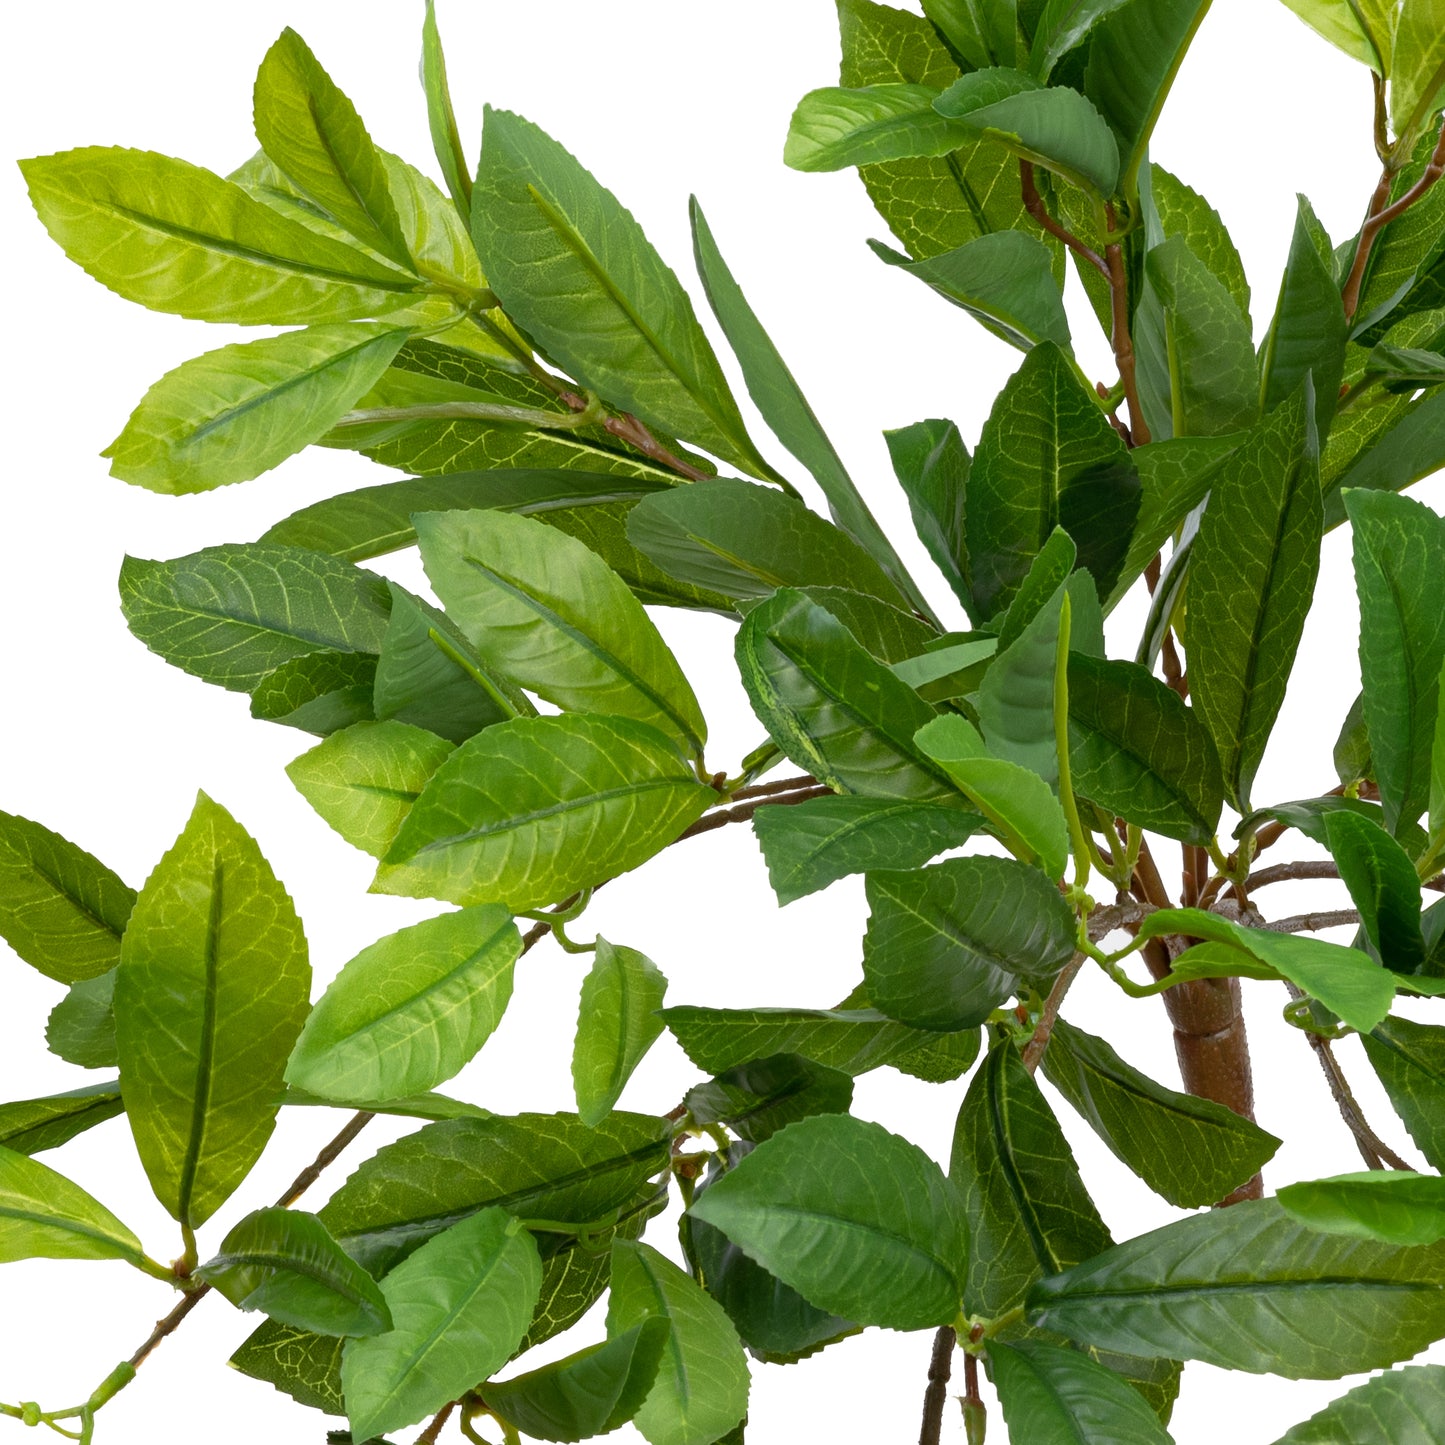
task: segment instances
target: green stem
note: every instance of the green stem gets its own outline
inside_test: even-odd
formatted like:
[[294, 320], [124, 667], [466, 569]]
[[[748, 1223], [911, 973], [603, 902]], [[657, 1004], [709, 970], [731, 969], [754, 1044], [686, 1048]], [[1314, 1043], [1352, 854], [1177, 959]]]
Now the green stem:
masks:
[[1060, 798], [1063, 805], [1068, 825], [1075, 866], [1073, 885], [1077, 890], [1086, 887], [1090, 876], [1090, 843], [1084, 831], [1072, 789], [1069, 753], [1068, 720], [1069, 715], [1067, 670], [1071, 632], [1071, 601], [1066, 591], [1062, 599], [1056, 652], [1053, 703], [1053, 718], [1056, 748], [1058, 756]]

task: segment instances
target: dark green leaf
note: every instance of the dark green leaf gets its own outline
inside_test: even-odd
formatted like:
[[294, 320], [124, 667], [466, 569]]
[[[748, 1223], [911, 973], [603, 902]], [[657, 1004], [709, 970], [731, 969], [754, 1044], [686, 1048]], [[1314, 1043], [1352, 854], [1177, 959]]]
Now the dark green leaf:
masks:
[[991, 1343], [988, 1349], [991, 1371], [1010, 1438], [1022, 1441], [1066, 1440], [1083, 1445], [1170, 1445], [1171, 1438], [1145, 1400], [1115, 1373], [1078, 1352], [1033, 1342], [1014, 1345]]
[[486, 730], [458, 748], [435, 771], [404, 818], [373, 885], [375, 890], [463, 903], [504, 902], [515, 911], [541, 907], [635, 867], [670, 843], [718, 797], [699, 781], [669, 739], [647, 725], [621, 717], [568, 714], [560, 717], [518, 718]]
[[1109, 14], [1123, 5], [1127, 0], [1047, 0], [1034, 30], [1028, 66], [1037, 80], [1045, 82], [1060, 59], [1085, 41], [1093, 27]]
[[1027, 1302], [1031, 1322], [1106, 1348], [1148, 1355], [1163, 1352], [1232, 1369], [1297, 1378], [1332, 1378], [1384, 1366], [1409, 1357], [1445, 1332], [1445, 1245], [1404, 1248], [1315, 1231], [1291, 1219], [1276, 1201], [1263, 1199], [1184, 1219], [1122, 1244], [1034, 1287]]
[[1062, 1021], [1057, 1022], [1042, 1064], [1047, 1078], [1082, 1116], [1117, 1157], [1173, 1205], [1187, 1209], [1215, 1203], [1256, 1174], [1280, 1146], [1280, 1140], [1218, 1103], [1169, 1090], [1123, 1061], [1106, 1042]]
[[51, 1011], [46, 1027], [46, 1046], [60, 1058], [84, 1068], [117, 1068], [118, 1064], [115, 1042], [113, 995], [116, 971], [113, 967], [95, 978], [72, 985], [68, 993]]
[[320, 1335], [268, 1319], [244, 1341], [227, 1362], [245, 1375], [271, 1385], [303, 1405], [340, 1416], [345, 1414], [340, 1375], [343, 1338]]
[[306, 1015], [311, 977], [305, 938], [290, 899], [253, 840], [225, 810], [201, 794], [183, 833], [157, 865], [141, 891], [124, 938], [115, 991], [116, 1034], [123, 1093], [138, 1152], [157, 1198], [180, 1223], [193, 1228], [208, 1219], [250, 1171], [273, 1131], [285, 1062]]
[[[1054, 721], [1055, 684], [1065, 590], [1061, 584], [1039, 605], [1020, 630], [1014, 633], [1015, 610], [1011, 607], [1004, 624], [999, 653], [987, 669], [974, 699], [979, 723], [990, 754], [1033, 771], [1052, 788], [1059, 784], [1059, 760]], [[1038, 570], [1048, 570], [1050, 543], [1046, 543], [1014, 601], [1025, 600]], [[1006, 644], [1002, 639], [1014, 632]]]
[[995, 65], [1012, 65], [1016, 58], [1017, 33], [1016, 0], [924, 0], [924, 13], [947, 41], [973, 70]]
[[1341, 875], [1360, 913], [1365, 934], [1387, 968], [1404, 973], [1420, 972], [1426, 953], [1420, 922], [1421, 901], [1420, 880], [1405, 850], [1374, 822], [1351, 811], [1339, 810], [1325, 816], [1326, 836]]
[[1429, 1245], [1445, 1238], [1445, 1178], [1410, 1172], [1374, 1171], [1292, 1184], [1278, 1190], [1279, 1201], [1293, 1218], [1322, 1231], [1402, 1245]]
[[1020, 987], [1019, 979], [1050, 980], [1073, 954], [1077, 931], [1073, 914], [1057, 890], [1037, 869], [1011, 859], [973, 857], [949, 860], [920, 870], [868, 873], [867, 890], [871, 912], [863, 950], [868, 997], [882, 1012], [914, 1027], [956, 1032], [981, 1023]]
[[1363, 692], [1356, 696], [1345, 718], [1333, 750], [1333, 764], [1343, 786], [1368, 778], [1373, 778], [1373, 766], [1368, 735], [1363, 717]]
[[98, 1124], [123, 1112], [118, 1080], [109, 1080], [57, 1095], [0, 1104], [0, 1146], [20, 1154], [30, 1155], [57, 1147]]
[[965, 490], [972, 461], [954, 422], [932, 418], [897, 430], [884, 432], [894, 470], [907, 497], [915, 531], [960, 601], [967, 607], [972, 601], [965, 540]]
[[818, 605], [844, 625], [866, 652], [878, 660], [890, 664], [915, 656], [937, 635], [934, 629], [914, 615], [860, 592], [840, 587], [807, 587], [795, 590]]
[[113, 871], [78, 846], [33, 820], [0, 812], [0, 934], [20, 958], [48, 977], [66, 984], [93, 979], [113, 968], [120, 955], [120, 944], [136, 895]]
[[951, 1321], [958, 1313], [968, 1235], [961, 1199], [935, 1163], [917, 1147], [875, 1125], [841, 1115], [820, 1115], [795, 1123], [761, 1145], [693, 1202], [691, 1214], [721, 1230], [768, 1270], [819, 1308], [865, 1323], [900, 1329], [918, 1329]]
[[328, 1335], [365, 1336], [379, 1335], [391, 1328], [392, 1319], [384, 1298], [370, 1275], [343, 1252], [314, 1214], [283, 1208], [266, 1208], [249, 1213], [224, 1237], [218, 1253], [195, 1272], [240, 1309], [262, 1311], [284, 1324]]
[[[1371, 251], [1355, 321], [1355, 334], [1368, 345], [1380, 339], [1385, 330], [1406, 316], [1441, 305], [1441, 263], [1445, 258], [1439, 247], [1440, 227], [1445, 214], [1445, 197], [1432, 189], [1382, 231]], [[1408, 164], [1397, 173], [1389, 195], [1392, 204], [1420, 181], [1437, 139], [1426, 130]], [[1352, 264], [1356, 242], [1347, 245], [1341, 257], [1342, 272]]]
[[373, 720], [372, 698], [378, 658], [370, 654], [321, 651], [288, 660], [264, 677], [251, 692], [251, 715], [260, 720], [270, 721], [325, 736], [356, 723]]
[[965, 145], [976, 136], [974, 128], [933, 109], [940, 92], [928, 86], [913, 84], [881, 84], [860, 88], [825, 88], [811, 91], [800, 100], [791, 118], [784, 151], [784, 164], [799, 171], [820, 172], [922, 157], [941, 157]]
[[611, 1112], [633, 1071], [665, 1028], [657, 1011], [662, 1008], [668, 981], [652, 961], [638, 951], [613, 944], [598, 935], [593, 965], [583, 982], [572, 1060], [572, 1075], [579, 1114], [586, 1125], [596, 1125]]
[[0, 1147], [0, 1263], [35, 1258], [102, 1260], [119, 1259], [138, 1265], [143, 1257], [140, 1241], [123, 1223], [90, 1194], [54, 1170], [10, 1148]]
[[1202, 261], [1213, 276], [1225, 286], [1243, 318], [1249, 321], [1251, 293], [1242, 260], [1220, 216], [1199, 193], [1156, 163], [1150, 167], [1151, 194], [1165, 238], [1181, 236], [1195, 257]]
[[853, 1076], [794, 1054], [780, 1054], [736, 1065], [689, 1091], [683, 1100], [691, 1117], [699, 1125], [725, 1124], [738, 1138], [758, 1144], [788, 1124], [816, 1114], [847, 1113], [853, 1097]]
[[1445, 1419], [1445, 1366], [1425, 1365], [1392, 1370], [1357, 1387], [1281, 1437], [1275, 1445], [1406, 1445], [1440, 1445], [1445, 1438], [1440, 1422]]
[[1362, 1035], [1363, 1047], [1394, 1108], [1431, 1167], [1445, 1171], [1445, 1028], [1392, 1016], [1383, 1020], [1372, 1032]]

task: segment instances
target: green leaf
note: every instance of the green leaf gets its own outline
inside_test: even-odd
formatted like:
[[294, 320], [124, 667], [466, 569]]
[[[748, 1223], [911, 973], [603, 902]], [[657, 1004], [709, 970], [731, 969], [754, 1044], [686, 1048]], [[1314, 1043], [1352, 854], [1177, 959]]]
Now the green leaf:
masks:
[[1432, 1168], [1445, 1171], [1445, 1028], [1392, 1016], [1383, 1020], [1372, 1032], [1361, 1035], [1365, 1052], [1399, 1117]]
[[941, 766], [1019, 860], [1038, 864], [1051, 879], [1062, 878], [1069, 852], [1067, 825], [1057, 797], [1039, 775], [1020, 765], [991, 756], [973, 726], [960, 716], [947, 716], [930, 723], [916, 735], [918, 746]]
[[120, 942], [137, 895], [114, 872], [77, 845], [32, 820], [0, 811], [0, 934], [18, 956], [51, 979], [69, 984], [98, 977], [114, 967], [120, 956]]
[[1364, 933], [1388, 969], [1404, 973], [1420, 972], [1427, 953], [1421, 931], [1421, 882], [1405, 850], [1374, 822], [1353, 812], [1340, 810], [1326, 815], [1325, 826], [1330, 850], [1339, 866], [1341, 875], [1360, 913]]
[[1028, 67], [1039, 82], [1046, 82], [1058, 61], [1085, 41], [1094, 27], [1108, 15], [1122, 6], [1127, 0], [1046, 0], [1034, 29]]
[[1285, 4], [1325, 39], [1349, 56], [1382, 74], [1386, 73], [1389, 41], [1393, 39], [1393, 26], [1378, 39], [1384, 43], [1379, 48], [1368, 27], [1364, 12], [1369, 8], [1349, 0], [1284, 0]]
[[[1354, 336], [1368, 346], [1380, 340], [1403, 319], [1442, 305], [1442, 262], [1445, 258], [1439, 243], [1441, 222], [1445, 215], [1445, 196], [1431, 189], [1381, 231], [1370, 254], [1354, 324]], [[1422, 179], [1437, 140], [1428, 129], [1418, 140], [1413, 154], [1396, 175], [1389, 198], [1392, 205]], [[1352, 266], [1358, 238], [1346, 243], [1338, 262], [1341, 276]], [[1438, 317], [1430, 329], [1438, 327]]]
[[427, 1092], [399, 1098], [366, 1101], [333, 1099], [288, 1086], [280, 1102], [287, 1107], [326, 1107], [336, 1109], [362, 1107], [371, 1112], [399, 1117], [435, 1121], [463, 1118], [490, 1118], [490, 1110], [434, 1092]]
[[988, 331], [1025, 352], [1046, 339], [1067, 350], [1072, 343], [1061, 291], [1054, 277], [1052, 256], [1045, 244], [1023, 233], [1010, 231], [986, 234], [940, 256], [914, 261], [877, 241], [869, 242], [878, 258], [911, 274], [976, 318]]
[[797, 589], [799, 593], [818, 605], [844, 625], [866, 652], [878, 660], [890, 664], [917, 655], [936, 634], [933, 628], [914, 615], [859, 592], [840, 587], [808, 587]]
[[90, 147], [21, 162], [31, 199], [45, 228], [71, 259], [108, 288], [151, 309], [202, 320], [285, 326], [344, 321], [384, 314], [420, 299], [418, 280], [379, 260], [276, 213], [241, 187], [186, 162], [143, 151]]
[[469, 226], [471, 217], [472, 171], [461, 142], [451, 100], [441, 39], [435, 16], [434, 0], [427, 0], [423, 31], [421, 77], [427, 101], [428, 121], [434, 152], [451, 196], [464, 223]]
[[376, 890], [464, 903], [504, 902], [515, 911], [540, 907], [636, 867], [671, 842], [718, 798], [714, 790], [698, 782], [669, 739], [650, 727], [627, 718], [570, 714], [559, 717], [519, 718], [488, 729], [454, 751], [433, 774], [403, 820], [373, 885]]
[[1251, 787], [1284, 697], [1318, 572], [1321, 519], [1317, 442], [1304, 393], [1299, 393], [1261, 422], [1214, 483], [1194, 547], [1189, 576], [1190, 624], [1190, 679], [1195, 708], [1214, 741], [1221, 762], [1227, 796], [1242, 814], [1248, 812]]
[[361, 1164], [319, 1212], [319, 1217], [346, 1251], [373, 1274], [383, 1274], [447, 1226], [496, 1204], [522, 1218], [574, 1223], [580, 1228], [637, 1207], [639, 1194], [653, 1195], [648, 1182], [668, 1167], [671, 1122], [651, 1116], [615, 1111], [595, 1127], [586, 1126], [576, 1114], [492, 1116], [485, 1119], [463, 1118], [432, 1124], [387, 1146]]
[[266, 54], [258, 71], [254, 94], [254, 115], [257, 137], [264, 150], [298, 188], [363, 243], [404, 268], [412, 270], [412, 262], [381, 159], [352, 103], [329, 77], [303, 39], [288, 26]]
[[853, 1078], [844, 1071], [833, 1069], [797, 1055], [781, 1054], [736, 1065], [718, 1074], [715, 1078], [688, 1091], [683, 1100], [694, 1123], [705, 1126], [723, 1123], [742, 1140], [759, 1144], [787, 1125], [811, 1115], [847, 1113], [853, 1097]]
[[1056, 526], [1064, 526], [1078, 547], [1080, 565], [1088, 568], [1099, 583], [1101, 595], [1109, 593], [1122, 562], [1139, 504], [1139, 482], [1123, 443], [1062, 351], [1047, 341], [1030, 351], [995, 403], [982, 433], [968, 481], [966, 539], [974, 606], [970, 615], [981, 622], [1007, 607], [1034, 559]]
[[535, 1242], [518, 1221], [499, 1208], [486, 1208], [440, 1233], [388, 1273], [381, 1287], [395, 1325], [387, 1334], [348, 1341], [343, 1352], [342, 1375], [347, 1411], [355, 1437], [363, 1439], [417, 1422], [503, 1366], [524, 1336], [540, 1293], [542, 1269]]
[[428, 1090], [456, 1074], [479, 1050], [498, 1025], [512, 992], [513, 966], [521, 950], [521, 938], [505, 909], [491, 905], [441, 915], [392, 933], [365, 948], [345, 965], [309, 1014], [285, 1070], [287, 1082], [317, 1094], [353, 1101], [394, 1099]]
[[1113, 195], [1119, 178], [1119, 147], [1099, 109], [1078, 91], [1063, 86], [1040, 88], [1020, 71], [987, 69], [964, 76], [938, 97], [933, 106], [941, 115], [973, 127], [1020, 156], [1045, 167], [1093, 195], [1107, 199]]
[[1439, 104], [1441, 91], [1445, 84], [1445, 5], [1439, 0], [1405, 0], [1396, 23], [1390, 71], [1390, 118], [1396, 134], [1402, 134], [1431, 115]]
[[167, 494], [192, 493], [254, 478], [324, 436], [384, 372], [409, 332], [379, 322], [316, 326], [260, 340], [223, 347], [181, 364], [150, 388], [119, 435], [102, 454], [112, 459], [111, 474], [125, 481]]
[[670, 1338], [671, 1326], [666, 1316], [654, 1315], [604, 1343], [593, 1346], [527, 1374], [485, 1385], [480, 1395], [491, 1410], [531, 1438], [549, 1441], [579, 1441], [610, 1432], [631, 1420], [652, 1388]]
[[938, 90], [918, 84], [882, 84], [859, 88], [830, 87], [811, 91], [800, 100], [790, 121], [783, 157], [785, 165], [803, 172], [823, 172], [904, 159], [944, 156], [974, 139], [974, 129], [933, 109]]
[[1370, 746], [1363, 715], [1363, 693], [1361, 692], [1352, 704], [1342, 724], [1333, 751], [1333, 761], [1337, 775], [1344, 786], [1373, 776], [1373, 765], [1370, 753]]
[[1169, 1202], [1182, 1209], [1214, 1204], [1253, 1177], [1278, 1149], [1281, 1141], [1222, 1105], [1167, 1089], [1125, 1062], [1105, 1041], [1059, 1020], [1043, 1059], [1044, 1074], [1122, 1162]]
[[1170, 1445], [1171, 1439], [1148, 1403], [1117, 1374], [1078, 1352], [1035, 1342], [1010, 1345], [994, 1342], [989, 1345], [988, 1357], [1001, 1408], [1012, 1440], [1075, 1440], [1080, 1445]]
[[1445, 661], [1445, 521], [1417, 501], [1384, 492], [1351, 491], [1343, 496], [1353, 529], [1355, 575], [1361, 610], [1360, 663], [1364, 694], [1364, 714], [1387, 827], [1397, 835], [1403, 825], [1415, 822], [1428, 805], [1432, 752], [1442, 665]]
[[1116, 134], [1121, 160], [1119, 191], [1131, 203], [1137, 198], [1139, 170], [1144, 161], [1153, 129], [1193, 36], [1209, 8], [1210, 0], [1137, 0], [1110, 14], [1093, 30], [1083, 89]]
[[303, 1405], [339, 1416], [346, 1414], [340, 1379], [341, 1357], [345, 1341], [341, 1337], [321, 1335], [267, 1319], [243, 1342], [227, 1363], [249, 1377], [268, 1383]]
[[1336, 1445], [1347, 1440], [1350, 1445], [1439, 1445], [1444, 1438], [1438, 1422], [1445, 1417], [1445, 1366], [1421, 1365], [1394, 1370], [1361, 1384], [1282, 1436], [1275, 1445]]
[[956, 1119], [949, 1174], [965, 1201], [970, 1240], [964, 1308], [994, 1318], [1019, 1305], [1031, 1284], [1046, 1274], [1057, 1273], [1108, 1248], [1114, 1242], [1083, 1184], [1072, 1152], [1043, 1093], [1010, 1043], [996, 1044], [975, 1075]]
[[822, 797], [795, 805], [758, 808], [752, 822], [779, 902], [783, 905], [824, 888], [843, 877], [883, 867], [918, 868], [938, 854], [960, 846], [982, 826], [981, 819], [965, 811], [938, 805], [851, 797]]
[[915, 531], [959, 600], [968, 608], [972, 600], [965, 539], [965, 491], [972, 461], [954, 422], [933, 418], [884, 434], [894, 471], [907, 497]]
[[60, 1058], [84, 1068], [117, 1068], [118, 1064], [115, 1042], [113, 995], [116, 971], [114, 967], [95, 978], [75, 983], [50, 1013], [46, 1028], [46, 1046]]
[[265, 676], [251, 691], [251, 716], [325, 736], [360, 722], [374, 720], [373, 695], [378, 659], [371, 654], [321, 651], [290, 659]]
[[1159, 165], [1150, 166], [1150, 186], [1153, 201], [1165, 238], [1182, 237], [1191, 252], [1226, 289], [1245, 321], [1249, 322], [1251, 293], [1241, 257], [1220, 216], [1204, 197]]
[[858, 644], [843, 624], [795, 590], [783, 589], [750, 612], [736, 639], [738, 667], [754, 711], [789, 758], [836, 791], [886, 798], [935, 799], [950, 792], [942, 776], [915, 748], [912, 735], [935, 715], [933, 709]]
[[920, 870], [872, 872], [867, 875], [867, 893], [871, 912], [864, 944], [864, 967], [869, 999], [886, 1014], [913, 1027], [955, 1032], [981, 1023], [1020, 987], [1019, 979], [1050, 980], [1073, 955], [1077, 930], [1073, 914], [1055, 887], [1036, 869], [1013, 859], [970, 857], [951, 859]]
[[1230, 946], [1263, 963], [1313, 997], [1361, 1033], [1368, 1033], [1384, 1018], [1394, 997], [1395, 978], [1361, 951], [1318, 939], [1243, 927], [1219, 915], [1189, 908], [1162, 910], [1146, 919], [1137, 936], [1146, 939], [1174, 933]]
[[144, 1257], [139, 1239], [93, 1196], [54, 1170], [10, 1148], [0, 1147], [0, 1263], [35, 1258], [108, 1260], [118, 1258], [138, 1266]]
[[1378, 1171], [1342, 1175], [1327, 1179], [1290, 1184], [1278, 1190], [1278, 1200], [1292, 1218], [1324, 1232], [1374, 1240], [1402, 1246], [1432, 1244], [1445, 1238], [1445, 1180], [1438, 1176], [1406, 1172]]
[[1156, 833], [1200, 846], [1207, 845], [1218, 827], [1223, 801], [1223, 784], [1214, 745], [1193, 711], [1169, 688], [1138, 664], [1086, 657], [1074, 651], [1068, 662], [1070, 765], [1074, 791], [1112, 814]]
[[121, 607], [131, 631], [153, 651], [184, 671], [232, 690], [248, 691], [284, 662], [322, 650], [371, 653], [380, 651], [390, 603], [386, 583], [376, 575], [316, 553], [264, 543], [221, 545], [166, 562], [127, 557], [120, 572]]
[[708, 450], [757, 477], [774, 475], [749, 439], [722, 372], [683, 289], [630, 214], [569, 153], [536, 126], [513, 113], [486, 108], [482, 152], [473, 198], [472, 229], [485, 271], [510, 316], [548, 355], [579, 380], [624, 410]]
[[895, 1329], [919, 1329], [950, 1322], [958, 1315], [967, 1249], [967, 1230], [961, 1198], [936, 1164], [916, 1146], [876, 1125], [842, 1115], [819, 1115], [797, 1122], [766, 1141], [695, 1200], [690, 1213], [722, 1231], [764, 1267], [814, 1305], [843, 1317]]
[[285, 1324], [328, 1335], [371, 1336], [385, 1333], [393, 1323], [383, 1295], [369, 1274], [344, 1253], [315, 1215], [284, 1208], [266, 1208], [249, 1213], [228, 1232], [217, 1254], [194, 1272], [239, 1308], [262, 1311]]
[[226, 811], [201, 793], [184, 831], [151, 873], [137, 900], [123, 943], [115, 994], [116, 1033], [123, 1093], [138, 1152], [157, 1198], [183, 1226], [194, 1228], [209, 1218], [248, 1174], [273, 1131], [285, 1062], [306, 1015], [310, 980], [305, 938], [289, 897], [251, 838]]
[[700, 757], [706, 738], [706, 724], [686, 678], [656, 628], [623, 582], [588, 548], [531, 519], [495, 510], [424, 515], [414, 518], [429, 579], [448, 614], [475, 645], [484, 660], [518, 684], [565, 709], [632, 718], [652, 725]]
[[0, 1146], [20, 1154], [30, 1155], [60, 1146], [94, 1126], [123, 1112], [118, 1080], [110, 1080], [51, 1096], [0, 1104]]
[[997, 65], [1012, 65], [1016, 57], [1017, 31], [1016, 0], [924, 0], [924, 13], [953, 49], [974, 69]]
[[750, 1377], [738, 1337], [724, 1311], [688, 1275], [646, 1245], [617, 1240], [612, 1245], [612, 1279], [607, 1318], [608, 1334], [614, 1338], [647, 1321], [662, 1318], [671, 1326], [652, 1388], [633, 1418], [636, 1428], [651, 1445], [709, 1445], [737, 1424], [746, 1412]]
[[[1015, 610], [1011, 607], [1004, 624], [999, 654], [987, 669], [974, 700], [982, 732], [990, 754], [1035, 772], [1052, 788], [1059, 784], [1059, 767], [1054, 724], [1055, 674], [1065, 588], [1061, 584], [1047, 597], [1018, 632], [1004, 642], [1014, 628]], [[1033, 568], [1015, 598], [1016, 603], [1028, 597]], [[1048, 543], [1035, 562], [1049, 567]]]
[[1328, 437], [1344, 372], [1347, 325], [1327, 246], [1323, 254], [1314, 237], [1319, 224], [1304, 196], [1298, 198], [1298, 216], [1274, 317], [1260, 357], [1261, 411], [1267, 413], [1291, 396], [1307, 375], [1311, 377], [1315, 395], [1315, 426], [1320, 438]]
[[396, 721], [358, 723], [333, 735], [286, 766], [287, 776], [325, 822], [354, 846], [378, 858], [385, 855], [415, 801], [438, 768], [454, 751], [452, 743], [427, 731]]
[[1445, 1331], [1445, 1245], [1406, 1249], [1315, 1231], [1292, 1220], [1275, 1200], [1259, 1200], [1182, 1220], [1122, 1244], [1034, 1287], [1027, 1302], [1030, 1322], [1108, 1349], [1200, 1360], [1226, 1368], [1298, 1378], [1334, 1378], [1383, 1366], [1411, 1356]]
[[714, 479], [657, 493], [632, 508], [627, 517], [627, 537], [656, 564], [674, 576], [740, 600], [768, 598], [778, 587], [833, 586], [868, 592], [898, 607], [909, 604], [875, 561], [852, 538], [797, 501], [772, 489], [730, 479]]
[[612, 1111], [629, 1078], [665, 1027], [656, 1012], [662, 1007], [668, 982], [653, 962], [638, 951], [613, 944], [598, 935], [593, 965], [583, 980], [571, 1068], [579, 1115], [587, 1126], [597, 1125]]

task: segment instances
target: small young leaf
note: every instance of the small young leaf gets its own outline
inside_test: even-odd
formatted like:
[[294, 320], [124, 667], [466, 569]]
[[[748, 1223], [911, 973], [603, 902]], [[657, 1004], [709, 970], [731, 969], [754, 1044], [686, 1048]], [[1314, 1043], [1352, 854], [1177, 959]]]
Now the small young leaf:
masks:
[[108, 972], [72, 985], [65, 997], [52, 1009], [46, 1025], [46, 1043], [50, 1051], [66, 1061], [85, 1068], [117, 1068], [118, 1062], [115, 1041], [113, 998], [116, 970], [113, 966]]
[[1439, 1445], [1445, 1437], [1438, 1422], [1445, 1420], [1445, 1366], [1421, 1365], [1392, 1370], [1361, 1384], [1285, 1434], [1274, 1445], [1334, 1445], [1348, 1440], [1349, 1445]]
[[665, 1028], [656, 1011], [662, 1007], [668, 982], [652, 961], [636, 950], [612, 944], [599, 935], [593, 964], [582, 984], [579, 1017], [572, 1058], [572, 1075], [580, 1118], [589, 1126], [597, 1124], [613, 1109], [630, 1075]]
[[121, 1259], [137, 1265], [143, 1257], [140, 1241], [120, 1220], [83, 1189], [55, 1171], [10, 1148], [0, 1147], [0, 1263], [32, 1258], [75, 1259]]
[[0, 1104], [0, 1146], [20, 1154], [31, 1155], [62, 1145], [78, 1135], [124, 1111], [118, 1080], [110, 1080], [52, 1096]]
[[884, 433], [894, 470], [907, 497], [915, 530], [957, 597], [969, 609], [972, 603], [965, 535], [965, 491], [972, 461], [955, 424], [944, 419], [932, 419]]
[[462, 146], [449, 92], [444, 54], [435, 15], [434, 0], [427, 0], [423, 31], [423, 45], [421, 75], [427, 101], [428, 119], [434, 152], [452, 198], [464, 224], [471, 225], [472, 170]]
[[796, 1055], [780, 1054], [737, 1065], [689, 1091], [683, 1100], [693, 1121], [700, 1125], [724, 1124], [745, 1142], [760, 1143], [794, 1121], [817, 1114], [847, 1113], [853, 1097], [852, 1076]]
[[1445, 1178], [1412, 1172], [1374, 1171], [1292, 1184], [1278, 1190], [1278, 1199], [1290, 1216], [1318, 1230], [1404, 1246], [1433, 1244], [1445, 1237]]

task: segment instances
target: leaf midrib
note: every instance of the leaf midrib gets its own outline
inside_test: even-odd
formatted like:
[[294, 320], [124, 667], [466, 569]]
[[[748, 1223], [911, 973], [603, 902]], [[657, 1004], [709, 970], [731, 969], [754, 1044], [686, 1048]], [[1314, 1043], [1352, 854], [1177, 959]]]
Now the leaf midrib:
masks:
[[180, 1221], [189, 1228], [194, 1222], [191, 1217], [192, 1198], [206, 1134], [213, 1083], [216, 1047], [219, 935], [223, 912], [225, 872], [223, 859], [218, 851], [213, 854], [211, 887], [205, 940], [202, 953], [203, 974], [201, 996], [202, 1006], [191, 1120], [177, 1185], [177, 1208]]

